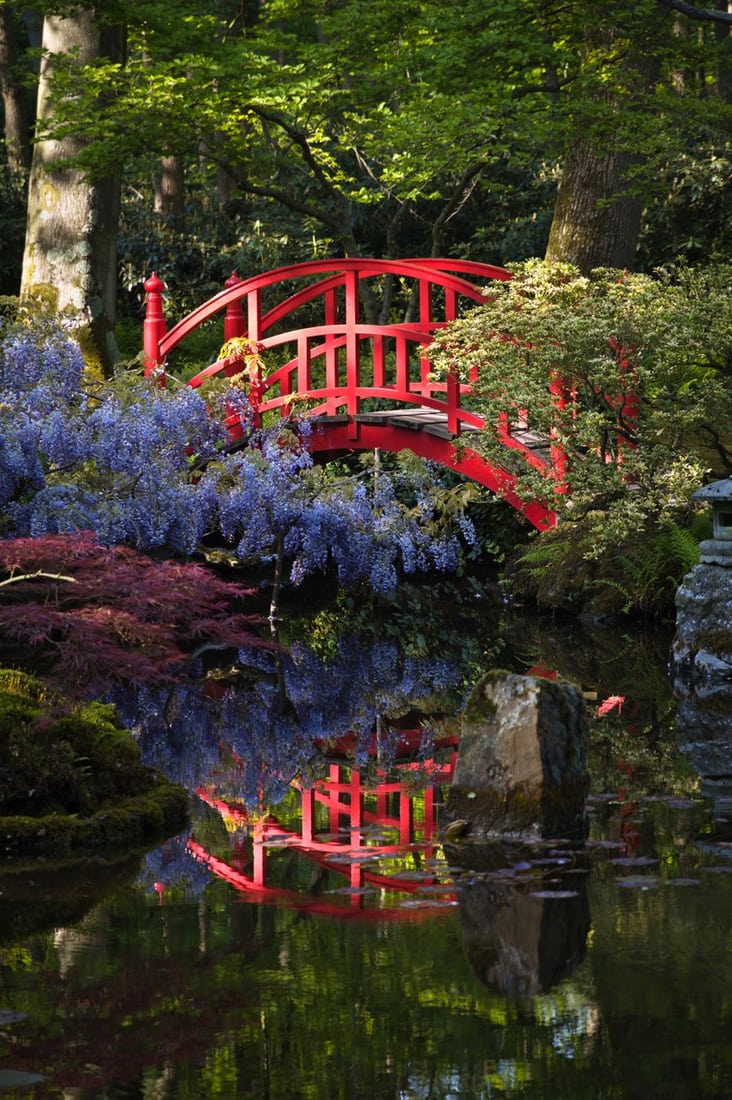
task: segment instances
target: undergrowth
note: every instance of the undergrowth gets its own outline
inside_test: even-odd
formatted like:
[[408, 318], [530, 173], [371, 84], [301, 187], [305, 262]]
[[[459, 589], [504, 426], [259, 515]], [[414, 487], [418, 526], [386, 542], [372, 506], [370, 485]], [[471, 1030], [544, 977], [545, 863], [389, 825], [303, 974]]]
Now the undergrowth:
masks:
[[593, 524], [576, 524], [544, 533], [520, 553], [506, 570], [506, 581], [515, 595], [533, 600], [540, 609], [570, 612], [592, 618], [627, 616], [639, 618], [663, 618], [673, 615], [675, 593], [683, 578], [699, 561], [699, 541], [709, 535], [709, 520], [704, 516], [696, 516], [687, 527], [670, 520], [661, 526], [649, 523], [633, 535], [613, 547], [598, 561], [593, 555]]

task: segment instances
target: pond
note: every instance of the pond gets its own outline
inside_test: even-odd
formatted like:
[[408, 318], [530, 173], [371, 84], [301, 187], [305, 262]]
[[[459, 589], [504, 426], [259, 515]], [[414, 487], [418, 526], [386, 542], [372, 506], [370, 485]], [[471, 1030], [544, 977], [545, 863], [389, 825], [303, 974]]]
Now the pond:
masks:
[[[432, 601], [405, 598], [389, 615], [366, 616], [343, 604], [289, 615], [281, 653], [245, 652], [201, 693], [189, 685], [117, 698], [121, 710], [140, 734], [148, 759], [191, 790], [192, 829], [152, 851], [58, 867], [6, 868], [0, 876], [0, 1089], [15, 1097], [91, 1100], [388, 1100], [456, 1100], [493, 1097], [732, 1097], [732, 803], [723, 784], [702, 777], [680, 725], [666, 667], [672, 628], [633, 632], [543, 622], [476, 589], [457, 599], [445, 585]], [[560, 837], [523, 849], [510, 848], [487, 868], [454, 858], [458, 845], [442, 845], [437, 833], [462, 705], [473, 682], [492, 666], [571, 679], [583, 689], [589, 722], [589, 836], [584, 846]]]

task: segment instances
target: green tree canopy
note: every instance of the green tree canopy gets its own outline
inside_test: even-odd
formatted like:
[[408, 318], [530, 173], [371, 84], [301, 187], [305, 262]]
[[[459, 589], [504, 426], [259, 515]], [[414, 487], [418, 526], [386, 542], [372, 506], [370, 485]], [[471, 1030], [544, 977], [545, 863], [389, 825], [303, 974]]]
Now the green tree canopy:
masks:
[[[332, 4], [322, 0], [284, 0], [261, 6], [193, 0], [124, 4], [129, 46], [125, 63], [96, 62], [80, 66], [71, 55], [56, 73], [58, 104], [50, 129], [59, 137], [71, 131], [85, 143], [80, 159], [91, 172], [102, 175], [114, 165], [142, 164], [151, 154], [174, 154], [225, 171], [243, 194], [277, 202], [312, 224], [346, 252], [395, 250], [395, 237], [406, 221], [436, 252], [445, 249], [445, 230], [480, 179], [499, 182], [507, 163], [559, 163], [572, 137], [579, 133], [596, 148], [626, 153], [630, 175], [618, 177], [615, 186], [650, 193], [660, 160], [701, 132], [729, 136], [730, 108], [718, 91], [729, 44], [711, 22], [701, 22], [689, 33], [687, 16], [672, 14], [667, 5], [620, 0], [611, 7], [553, 1], [484, 3], [470, 0], [447, 11], [437, 0]], [[368, 240], [374, 222], [360, 213], [365, 209], [379, 211], [380, 239]], [[109, 1], [97, 7], [111, 19], [120, 17], [119, 6]], [[650, 58], [652, 77], [629, 79]]]

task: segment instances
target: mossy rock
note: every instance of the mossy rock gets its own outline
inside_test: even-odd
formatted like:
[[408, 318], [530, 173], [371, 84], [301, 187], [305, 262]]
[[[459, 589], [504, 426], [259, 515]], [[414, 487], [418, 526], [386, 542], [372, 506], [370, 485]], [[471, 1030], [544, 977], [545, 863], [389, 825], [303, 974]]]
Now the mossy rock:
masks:
[[0, 860], [14, 860], [31, 855], [58, 858], [73, 854], [93, 854], [112, 848], [137, 847], [148, 841], [167, 838], [183, 830], [189, 819], [187, 794], [186, 790], [159, 778], [144, 795], [123, 799], [107, 805], [88, 817], [58, 814], [31, 817], [20, 815], [0, 817]]
[[138, 845], [153, 837], [169, 836], [185, 827], [188, 819], [188, 797], [186, 791], [164, 779], [143, 763], [139, 747], [127, 730], [119, 726], [113, 706], [95, 703], [78, 706], [47, 690], [38, 679], [15, 670], [0, 669], [0, 853], [11, 859], [29, 853], [58, 856], [73, 852], [88, 852], [119, 845]]

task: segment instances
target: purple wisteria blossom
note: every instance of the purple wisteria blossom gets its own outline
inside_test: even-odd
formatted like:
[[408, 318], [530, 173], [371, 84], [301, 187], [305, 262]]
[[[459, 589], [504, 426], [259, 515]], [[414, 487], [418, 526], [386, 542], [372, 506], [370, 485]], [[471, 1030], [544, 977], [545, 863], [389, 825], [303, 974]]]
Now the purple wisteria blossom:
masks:
[[86, 372], [79, 347], [63, 329], [48, 323], [14, 326], [0, 333], [0, 504], [5, 538], [89, 531], [104, 545], [125, 544], [140, 550], [191, 556], [205, 543], [222, 545], [241, 561], [258, 561], [283, 554], [291, 584], [332, 568], [343, 586], [366, 585], [378, 593], [394, 590], [399, 574], [432, 570], [453, 571], [460, 562], [461, 546], [474, 538], [467, 518], [437, 523], [434, 488], [428, 476], [404, 491], [403, 477], [382, 470], [377, 477], [333, 477], [314, 465], [306, 444], [310, 425], [305, 419], [251, 432], [244, 446], [233, 450], [223, 424], [223, 413], [235, 400], [246, 424], [246, 397], [238, 389], [219, 397], [220, 408], [189, 387], [170, 379], [166, 388], [129, 370], [108, 382], [94, 381]]

